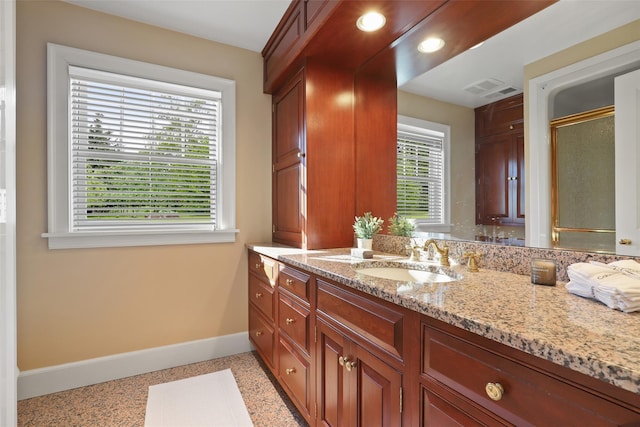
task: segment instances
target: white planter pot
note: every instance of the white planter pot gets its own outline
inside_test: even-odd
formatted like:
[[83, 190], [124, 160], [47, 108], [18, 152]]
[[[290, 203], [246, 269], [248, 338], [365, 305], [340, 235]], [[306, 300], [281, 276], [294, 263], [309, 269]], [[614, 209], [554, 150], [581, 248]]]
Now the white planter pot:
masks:
[[357, 238], [357, 247], [361, 249], [365, 249], [372, 250], [372, 245], [373, 239], [365, 239]]

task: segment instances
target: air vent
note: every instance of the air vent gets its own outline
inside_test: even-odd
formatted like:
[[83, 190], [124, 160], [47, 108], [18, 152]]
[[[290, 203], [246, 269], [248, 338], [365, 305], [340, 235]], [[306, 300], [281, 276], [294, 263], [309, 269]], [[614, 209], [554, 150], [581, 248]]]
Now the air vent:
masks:
[[485, 79], [471, 84], [464, 88], [464, 90], [471, 93], [475, 95], [479, 95], [484, 93], [489, 92], [498, 87], [505, 84], [504, 82], [492, 78], [488, 78], [490, 79]]
[[489, 93], [484, 96], [485, 99], [493, 99], [500, 98], [506, 95], [513, 93], [519, 92], [519, 89], [509, 86], [499, 90]]

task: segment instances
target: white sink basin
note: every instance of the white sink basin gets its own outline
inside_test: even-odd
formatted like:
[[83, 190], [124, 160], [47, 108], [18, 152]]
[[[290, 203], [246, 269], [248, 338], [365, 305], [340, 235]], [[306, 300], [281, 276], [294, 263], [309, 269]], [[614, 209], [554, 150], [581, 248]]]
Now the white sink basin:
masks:
[[458, 280], [457, 278], [444, 274], [427, 271], [418, 270], [395, 267], [372, 267], [368, 268], [359, 268], [354, 270], [359, 273], [374, 277], [399, 281], [424, 283], [443, 282], [450, 282]]

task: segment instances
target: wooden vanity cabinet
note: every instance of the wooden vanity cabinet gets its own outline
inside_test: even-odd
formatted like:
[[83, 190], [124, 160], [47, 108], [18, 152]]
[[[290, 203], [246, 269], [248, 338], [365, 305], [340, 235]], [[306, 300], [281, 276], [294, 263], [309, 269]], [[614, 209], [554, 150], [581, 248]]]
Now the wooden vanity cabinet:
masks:
[[258, 352], [303, 416], [311, 426], [479, 426], [640, 426], [640, 396], [605, 382], [408, 309], [366, 294], [328, 279], [249, 251], [249, 335]]
[[638, 396], [629, 394], [621, 400], [607, 392], [620, 393], [616, 388], [563, 367], [526, 354], [498, 343], [423, 316], [422, 328], [422, 365], [420, 375], [422, 394], [423, 426], [487, 425], [550, 426], [623, 426], [640, 425], [640, 412], [628, 398], [638, 401]]
[[523, 226], [525, 221], [524, 162], [523, 95], [518, 95], [475, 109], [476, 136], [476, 223], [486, 225], [500, 225]]

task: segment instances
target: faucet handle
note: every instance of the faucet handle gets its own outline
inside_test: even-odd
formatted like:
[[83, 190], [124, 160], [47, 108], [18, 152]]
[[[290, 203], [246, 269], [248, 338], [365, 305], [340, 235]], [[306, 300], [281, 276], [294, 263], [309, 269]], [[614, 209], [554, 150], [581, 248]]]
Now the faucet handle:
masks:
[[477, 252], [468, 252], [463, 254], [464, 257], [468, 258], [467, 269], [470, 272], [478, 272], [479, 270], [477, 263], [477, 262], [482, 255], [481, 253]]

